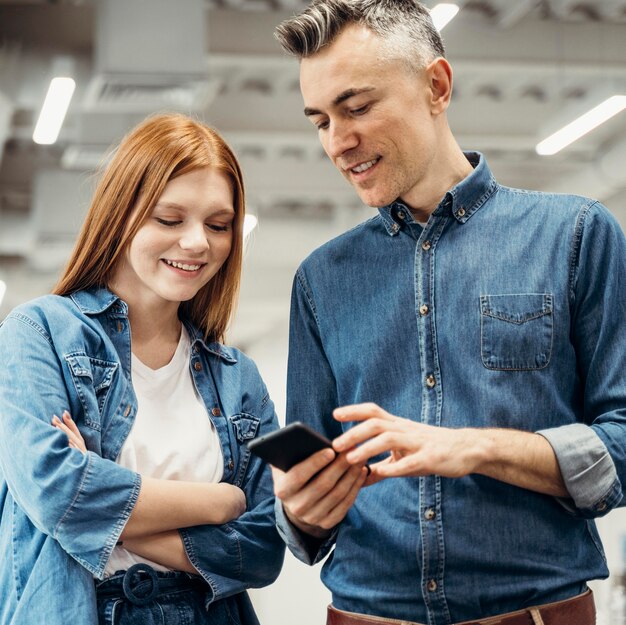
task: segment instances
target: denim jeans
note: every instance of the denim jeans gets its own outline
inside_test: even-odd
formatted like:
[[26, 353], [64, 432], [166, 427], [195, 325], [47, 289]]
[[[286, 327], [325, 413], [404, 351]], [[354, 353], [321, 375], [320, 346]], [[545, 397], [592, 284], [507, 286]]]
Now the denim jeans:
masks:
[[207, 625], [240, 624], [236, 601], [231, 598], [216, 601], [206, 606], [207, 599], [210, 589], [200, 577], [181, 572], [157, 572], [148, 565], [138, 564], [125, 571], [120, 571], [102, 582], [96, 584], [99, 625]]

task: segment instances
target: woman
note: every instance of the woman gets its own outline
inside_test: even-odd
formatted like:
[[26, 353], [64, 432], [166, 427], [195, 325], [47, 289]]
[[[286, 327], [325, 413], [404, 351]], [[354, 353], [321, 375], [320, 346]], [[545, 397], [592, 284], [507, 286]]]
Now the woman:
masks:
[[270, 584], [279, 573], [284, 547], [274, 528], [272, 484], [268, 468], [248, 452], [246, 442], [277, 427], [273, 406], [254, 364], [240, 352], [220, 344], [235, 303], [241, 271], [244, 194], [240, 169], [232, 151], [213, 130], [182, 115], [161, 115], [147, 119], [124, 139], [101, 179], [71, 258], [53, 293], [14, 309], [0, 326], [0, 420], [0, 624], [131, 623], [257, 623], [244, 589]]

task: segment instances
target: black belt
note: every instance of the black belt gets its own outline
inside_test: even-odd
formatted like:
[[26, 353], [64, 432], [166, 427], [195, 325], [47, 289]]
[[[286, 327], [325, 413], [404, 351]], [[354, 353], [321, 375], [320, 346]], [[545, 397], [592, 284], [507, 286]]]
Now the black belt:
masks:
[[201, 577], [185, 573], [157, 573], [149, 564], [139, 563], [130, 567], [127, 571], [118, 573], [96, 585], [97, 598], [118, 597], [122, 595], [132, 603], [139, 606], [147, 605], [161, 595], [179, 591], [208, 591], [209, 587]]

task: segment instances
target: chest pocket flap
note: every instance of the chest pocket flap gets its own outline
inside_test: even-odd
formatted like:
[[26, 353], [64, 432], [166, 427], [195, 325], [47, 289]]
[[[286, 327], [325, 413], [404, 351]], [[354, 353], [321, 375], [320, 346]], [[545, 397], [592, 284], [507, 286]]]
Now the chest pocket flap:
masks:
[[90, 357], [84, 354], [69, 354], [64, 357], [69, 367], [74, 385], [84, 411], [84, 418], [85, 424], [96, 429], [101, 430], [101, 417], [108, 399], [114, 375], [120, 365], [116, 362], [107, 361]]
[[481, 322], [481, 355], [484, 366], [489, 369], [500, 370], [529, 370], [545, 368], [550, 362], [553, 339], [553, 295], [546, 293], [532, 293], [528, 294], [486, 295], [480, 296]]

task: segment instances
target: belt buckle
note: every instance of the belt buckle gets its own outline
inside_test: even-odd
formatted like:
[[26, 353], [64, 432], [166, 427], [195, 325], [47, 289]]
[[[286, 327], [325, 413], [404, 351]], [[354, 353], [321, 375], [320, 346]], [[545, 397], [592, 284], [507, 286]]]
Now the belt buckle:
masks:
[[[152, 602], [159, 593], [159, 582], [156, 573], [152, 567], [146, 564], [139, 563], [130, 567], [126, 572], [124, 576], [122, 585], [125, 597], [133, 604], [139, 606], [143, 606]], [[147, 574], [148, 578], [144, 580], [138, 579], [137, 583], [133, 583], [136, 576], [138, 576], [143, 573]], [[148, 593], [143, 593], [146, 583], [150, 583], [150, 588]]]

